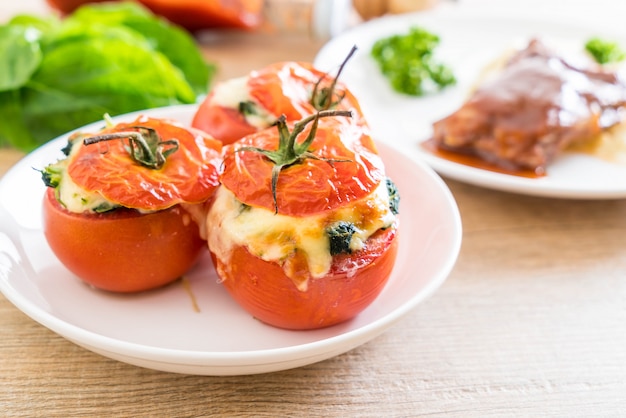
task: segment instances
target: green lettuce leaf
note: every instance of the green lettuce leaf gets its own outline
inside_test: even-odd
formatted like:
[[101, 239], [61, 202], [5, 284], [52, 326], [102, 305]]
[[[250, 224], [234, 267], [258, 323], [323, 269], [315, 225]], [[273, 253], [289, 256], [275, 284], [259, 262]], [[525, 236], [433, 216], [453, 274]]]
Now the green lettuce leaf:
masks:
[[88, 7], [79, 8], [71, 18], [91, 24], [95, 22], [109, 25], [124, 26], [139, 33], [146, 38], [155, 49], [163, 54], [177, 67], [182, 71], [196, 94], [201, 95], [206, 93], [210, 79], [215, 73], [215, 66], [206, 62], [196, 45], [194, 38], [185, 30], [170, 23], [166, 20], [155, 16], [145, 8], [136, 3], [130, 2], [123, 2], [119, 4], [111, 3], [102, 5], [98, 8]]
[[5, 91], [19, 88], [26, 84], [39, 65], [42, 59], [42, 52], [38, 41], [39, 35], [39, 31], [33, 28], [11, 25], [0, 26], [0, 57], [4, 57], [0, 61], [0, 91]]
[[8, 145], [28, 151], [68, 131], [101, 119], [105, 113], [113, 115], [162, 106], [193, 103], [200, 99], [208, 90], [214, 67], [205, 61], [191, 35], [153, 15], [141, 6], [127, 2], [83, 6], [73, 15], [63, 20], [56, 20], [25, 16], [16, 17], [0, 31], [0, 56], [5, 57], [0, 66], [0, 146]]

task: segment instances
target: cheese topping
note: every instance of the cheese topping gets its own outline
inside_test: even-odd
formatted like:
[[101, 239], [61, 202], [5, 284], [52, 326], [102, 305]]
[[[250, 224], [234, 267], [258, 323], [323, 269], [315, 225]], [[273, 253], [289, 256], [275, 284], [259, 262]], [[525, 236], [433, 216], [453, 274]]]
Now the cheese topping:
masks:
[[48, 166], [46, 170], [49, 174], [53, 173], [58, 184], [55, 188], [56, 198], [68, 211], [76, 213], [93, 212], [100, 212], [112, 209], [119, 206], [103, 197], [102, 195], [96, 192], [91, 192], [84, 189], [76, 184], [68, 173], [67, 168], [76, 154], [75, 150], [82, 145], [81, 141], [76, 141], [73, 145], [69, 156], [68, 157]]
[[246, 103], [254, 107], [250, 111], [242, 112], [243, 116], [250, 125], [260, 129], [266, 128], [271, 125], [277, 120], [277, 116], [271, 114], [251, 97], [248, 91], [248, 76], [226, 80], [217, 85], [212, 92], [212, 100], [214, 104], [227, 108], [235, 109], [239, 109], [241, 103]]
[[98, 193], [94, 192], [90, 192], [80, 187], [71, 179], [69, 175], [64, 175], [57, 189], [59, 193], [57, 198], [68, 211], [77, 213], [90, 212], [96, 212], [103, 211], [103, 209], [110, 209], [120, 205], [117, 205], [108, 200]]
[[367, 239], [378, 230], [392, 225], [396, 217], [389, 208], [389, 196], [384, 181], [369, 196], [332, 212], [302, 217], [295, 217], [278, 214], [264, 208], [252, 207], [242, 204], [231, 191], [222, 186], [218, 190], [207, 218], [209, 248], [225, 265], [229, 265], [230, 257], [235, 246], [245, 246], [250, 253], [266, 261], [273, 262], [283, 265], [285, 274], [291, 278], [301, 291], [306, 291], [308, 278], [294, 277], [292, 272], [286, 265], [287, 260], [297, 252], [304, 254], [308, 267], [309, 276], [313, 278], [322, 278], [331, 270], [332, 256], [330, 252], [330, 240], [326, 232], [327, 227], [341, 221], [352, 223], [356, 230], [350, 241], [350, 249], [355, 252], [363, 248]]

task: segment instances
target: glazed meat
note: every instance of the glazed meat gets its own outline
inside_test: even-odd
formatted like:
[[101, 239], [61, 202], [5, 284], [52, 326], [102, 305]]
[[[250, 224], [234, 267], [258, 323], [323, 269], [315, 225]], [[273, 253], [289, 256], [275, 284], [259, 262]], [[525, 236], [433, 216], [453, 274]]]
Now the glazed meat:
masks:
[[497, 75], [482, 84], [456, 112], [434, 123], [433, 143], [441, 149], [474, 155], [486, 161], [507, 169], [515, 170], [519, 169], [532, 170], [539, 174], [545, 171], [546, 166], [564, 149], [571, 144], [592, 139], [602, 131], [622, 121], [622, 109], [626, 104], [626, 86], [616, 73], [578, 68], [550, 51], [541, 41], [534, 39], [525, 48], [514, 55]]

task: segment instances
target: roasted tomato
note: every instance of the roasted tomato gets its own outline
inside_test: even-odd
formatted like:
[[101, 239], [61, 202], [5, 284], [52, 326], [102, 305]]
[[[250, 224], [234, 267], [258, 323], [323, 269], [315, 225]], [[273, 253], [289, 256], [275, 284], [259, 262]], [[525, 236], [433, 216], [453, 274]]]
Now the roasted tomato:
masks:
[[313, 329], [329, 326], [354, 318], [374, 300], [385, 285], [394, 265], [397, 249], [398, 206], [399, 198], [392, 182], [386, 178], [382, 161], [364, 126], [344, 118], [345, 112], [323, 111], [291, 126], [281, 118], [276, 129], [267, 129], [247, 136], [226, 149], [221, 184], [216, 193], [207, 217], [208, 243], [217, 272], [224, 286], [237, 302], [256, 318], [270, 325], [290, 329]]
[[250, 73], [248, 76], [225, 81], [218, 84], [201, 104], [192, 121], [192, 126], [204, 130], [227, 145], [246, 135], [270, 126], [283, 114], [288, 122], [295, 122], [320, 110], [340, 109], [351, 110], [360, 116], [361, 111], [357, 100], [344, 85], [336, 79], [340, 76], [333, 77], [314, 68], [311, 64], [299, 62], [280, 62]]
[[191, 214], [195, 206], [204, 206], [218, 185], [221, 160], [221, 144], [201, 131], [186, 128], [172, 121], [141, 117], [133, 122], [114, 125], [95, 134], [80, 133], [72, 136], [66, 150], [68, 157], [46, 167], [42, 172], [44, 180], [49, 187], [44, 198], [43, 210], [44, 234], [53, 252], [66, 267], [84, 281], [100, 289], [118, 292], [132, 292], [152, 289], [174, 281], [190, 269], [205, 246], [201, 236], [204, 232]]
[[[381, 231], [369, 239], [365, 248], [348, 255], [334, 257], [330, 270], [324, 277], [309, 280], [306, 290], [299, 290], [293, 280], [285, 274], [284, 267], [279, 263], [265, 260], [253, 254], [244, 246], [236, 246], [228, 264], [221, 262], [213, 256], [214, 261], [218, 267], [225, 287], [233, 298], [254, 317], [266, 323], [280, 328], [305, 330], [326, 327], [346, 321], [355, 317], [373, 302], [383, 289], [392, 271], [397, 252], [396, 228], [389, 228]], [[306, 269], [306, 260], [301, 259], [302, 269]]]
[[146, 290], [162, 286], [180, 277], [189, 270], [205, 247], [205, 241], [200, 238], [198, 226], [180, 205], [150, 213], [143, 214], [136, 210], [120, 208], [106, 213], [73, 213], [64, 208], [55, 197], [53, 188], [48, 188], [43, 204], [44, 234], [52, 250], [66, 268], [86, 282], [100, 289], [118, 292], [132, 292]]

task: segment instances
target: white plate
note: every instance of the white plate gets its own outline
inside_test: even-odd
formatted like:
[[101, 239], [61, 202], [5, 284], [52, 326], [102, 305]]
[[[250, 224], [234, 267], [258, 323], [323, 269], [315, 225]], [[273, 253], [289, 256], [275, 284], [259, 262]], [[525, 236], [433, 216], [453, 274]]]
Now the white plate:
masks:
[[[471, 167], [439, 158], [419, 147], [418, 143], [429, 138], [432, 133], [432, 123], [457, 109], [480, 74], [483, 67], [513, 47], [523, 45], [531, 36], [539, 36], [571, 57], [582, 53], [584, 42], [593, 34], [621, 41], [626, 47], [626, 38], [597, 29], [552, 21], [470, 14], [466, 8], [462, 14], [452, 10], [387, 17], [371, 21], [355, 28], [333, 39], [321, 49], [314, 62], [323, 71], [334, 71], [353, 45], [357, 45], [358, 51], [345, 68], [341, 78], [360, 101], [364, 112], [374, 131], [382, 141], [391, 141], [410, 155], [419, 157], [442, 175], [479, 186], [525, 194], [566, 198], [598, 199], [626, 197], [626, 166], [606, 162], [588, 155], [567, 153], [548, 167], [548, 175], [541, 178], [524, 178]], [[419, 25], [439, 35], [441, 39], [437, 57], [451, 66], [458, 78], [458, 84], [440, 93], [423, 98], [415, 98], [395, 93], [381, 74], [369, 54], [373, 43], [380, 38], [399, 33], [405, 33], [412, 25]]]
[[[354, 320], [327, 329], [300, 332], [277, 329], [255, 320], [234, 303], [219, 283], [208, 256], [187, 276], [200, 311], [194, 310], [191, 297], [180, 282], [155, 291], [133, 295], [116, 295], [95, 290], [81, 283], [59, 263], [48, 247], [42, 232], [40, 208], [44, 187], [35, 168], [41, 168], [61, 155], [59, 149], [67, 142], [64, 136], [33, 152], [11, 169], [0, 182], [0, 289], [11, 302], [31, 318], [78, 345], [108, 357], [132, 364], [164, 371], [206, 375], [228, 375], [270, 372], [311, 364], [345, 352], [377, 336], [405, 315], [444, 281], [455, 263], [462, 242], [460, 217], [454, 200], [444, 183], [429, 167], [404, 156], [390, 147], [381, 145], [381, 154], [388, 166], [388, 173], [398, 185], [401, 195], [401, 227], [399, 252], [396, 266], [388, 284], [376, 301]], [[180, 106], [141, 112], [157, 117], [171, 117], [188, 124], [196, 107]], [[135, 118], [129, 115], [117, 120]]]

